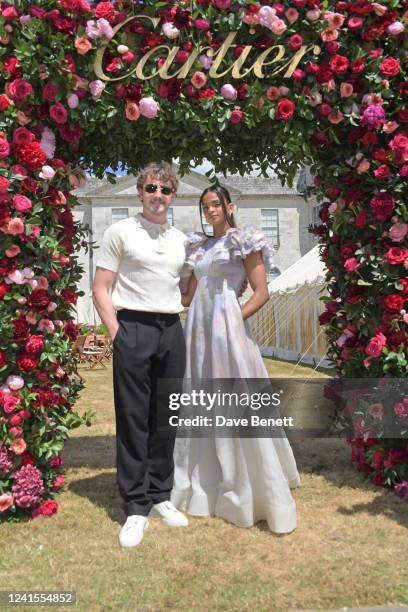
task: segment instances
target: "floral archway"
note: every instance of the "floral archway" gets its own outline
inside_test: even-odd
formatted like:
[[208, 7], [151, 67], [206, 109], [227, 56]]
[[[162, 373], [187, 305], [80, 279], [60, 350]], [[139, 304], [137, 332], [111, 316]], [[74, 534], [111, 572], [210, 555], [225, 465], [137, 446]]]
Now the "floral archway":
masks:
[[[146, 1], [142, 3], [127, 1], [89, 3], [85, 0], [13, 1], [0, 4], [0, 519], [53, 514], [57, 508], [56, 497], [63, 484], [61, 452], [70, 429], [89, 421], [89, 415], [78, 416], [73, 410], [81, 385], [71, 371], [69, 346], [78, 333], [71, 315], [81, 271], [76, 255], [86, 240], [86, 231], [74, 222], [72, 213], [77, 201], [70, 191], [78, 186], [87, 169], [100, 177], [107, 167], [116, 168], [119, 163], [133, 172], [150, 160], [178, 158], [182, 171], [207, 158], [218, 171], [245, 172], [255, 163], [265, 170], [273, 163], [280, 178], [291, 181], [300, 165], [309, 164], [315, 177], [315, 194], [322, 203], [322, 224], [316, 227], [328, 271], [330, 296], [320, 322], [327, 326], [331, 356], [341, 377], [402, 378], [407, 377], [408, 213], [406, 202], [408, 167], [408, 114], [405, 58], [408, 1], [404, 0], [341, 2], [306, 0], [249, 2], [244, 0]], [[351, 440], [356, 466], [369, 473], [376, 484], [394, 485], [401, 496], [408, 496], [408, 455], [406, 441], [382, 439], [375, 426], [387, 410], [402, 433], [408, 420], [408, 397], [391, 406], [380, 402], [354, 417], [356, 435]]]

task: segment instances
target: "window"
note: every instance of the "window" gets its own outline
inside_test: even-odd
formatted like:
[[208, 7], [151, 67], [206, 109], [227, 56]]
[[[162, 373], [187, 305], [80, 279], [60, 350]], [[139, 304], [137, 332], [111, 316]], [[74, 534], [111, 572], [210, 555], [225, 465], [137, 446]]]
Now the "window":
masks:
[[320, 225], [322, 222], [319, 216], [319, 213], [322, 208], [322, 205], [318, 205], [320, 206], [314, 206], [312, 209], [312, 225]]
[[171, 206], [167, 211], [167, 220], [169, 224], [169, 225], [173, 226], [174, 224], [174, 214], [173, 209]]
[[278, 209], [261, 209], [261, 221], [262, 225], [261, 227], [262, 231], [272, 246], [276, 249], [278, 249], [280, 245], [279, 228], [279, 213]]
[[112, 223], [113, 223], [126, 218], [129, 217], [129, 209], [127, 208], [112, 208], [111, 211]]

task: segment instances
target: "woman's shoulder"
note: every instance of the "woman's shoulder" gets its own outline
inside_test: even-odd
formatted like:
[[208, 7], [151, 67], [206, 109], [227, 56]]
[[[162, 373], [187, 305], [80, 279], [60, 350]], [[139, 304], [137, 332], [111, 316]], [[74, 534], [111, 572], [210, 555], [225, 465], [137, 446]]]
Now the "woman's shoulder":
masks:
[[193, 249], [203, 245], [207, 240], [207, 236], [204, 233], [200, 232], [189, 232], [186, 236], [186, 244], [188, 249]]
[[266, 268], [268, 269], [272, 266], [273, 249], [262, 231], [250, 225], [245, 225], [239, 228], [232, 228], [227, 231], [225, 245], [235, 256], [244, 259], [251, 253], [260, 252], [261, 251]]

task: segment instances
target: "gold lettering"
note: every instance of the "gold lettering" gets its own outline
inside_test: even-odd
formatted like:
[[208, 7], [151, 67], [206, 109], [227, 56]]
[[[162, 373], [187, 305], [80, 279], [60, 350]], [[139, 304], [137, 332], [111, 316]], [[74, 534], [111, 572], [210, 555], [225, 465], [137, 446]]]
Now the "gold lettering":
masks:
[[239, 57], [235, 61], [232, 66], [232, 70], [231, 74], [232, 78], [237, 79], [245, 78], [252, 70], [252, 66], [242, 73], [240, 71], [253, 47], [248, 45], [246, 45]]
[[217, 70], [224, 59], [227, 52], [231, 47], [232, 43], [236, 36], [237, 32], [235, 31], [229, 33], [224, 42], [213, 56], [215, 58], [213, 63], [210, 69], [208, 74], [210, 78], [220, 78], [224, 76], [228, 73], [231, 68], [230, 67], [222, 73], [218, 74]]
[[[113, 78], [108, 76], [104, 73], [102, 68], [104, 55], [109, 43], [109, 41], [99, 49], [96, 54], [94, 65], [94, 69], [96, 76], [100, 79], [104, 81], [117, 81], [122, 80], [128, 77], [133, 74], [137, 70], [135, 68], [127, 74], [119, 77]], [[135, 19], [146, 19], [152, 23], [155, 28], [161, 20], [158, 18], [153, 18], [149, 16], [145, 15], [139, 15], [137, 16], [132, 16], [127, 19], [113, 28], [113, 34], [114, 36], [126, 25], [131, 21]]]
[[[259, 78], [264, 78], [263, 69], [262, 71], [263, 66], [267, 66], [280, 61], [284, 57], [285, 53], [285, 47], [282, 45], [276, 45], [269, 48], [262, 52], [258, 59], [254, 62], [253, 66], [254, 74]], [[276, 55], [271, 61], [265, 62], [268, 55], [276, 49], [278, 49], [278, 53]]]
[[166, 49], [171, 55], [171, 48], [165, 45], [160, 45], [149, 50], [141, 59], [138, 63], [134, 71], [138, 79], [143, 80], [149, 80], [161, 72], [158, 70], [154, 71], [151, 75], [147, 76], [144, 75], [143, 70], [147, 62], [157, 51], [161, 49]]

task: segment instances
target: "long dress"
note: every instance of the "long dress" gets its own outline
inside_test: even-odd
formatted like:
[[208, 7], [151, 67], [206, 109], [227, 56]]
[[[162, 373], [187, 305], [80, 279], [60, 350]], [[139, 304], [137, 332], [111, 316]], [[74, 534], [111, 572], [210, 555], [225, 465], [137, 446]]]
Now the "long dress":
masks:
[[[286, 437], [274, 438], [245, 438], [229, 437], [183, 438], [177, 437], [175, 449], [175, 477], [171, 500], [176, 506], [195, 516], [218, 516], [241, 527], [249, 527], [261, 520], [266, 520], [270, 529], [277, 533], [287, 533], [296, 529], [296, 507], [290, 488], [299, 485], [299, 476], [292, 450]], [[270, 266], [272, 251], [263, 234], [247, 227], [240, 230], [232, 228], [220, 239], [208, 238], [201, 234], [190, 234], [186, 268], [197, 276], [197, 288], [189, 310], [185, 327], [187, 354], [186, 379], [196, 380], [218, 378], [269, 378], [258, 347], [252, 339], [248, 322], [243, 322], [238, 294], [246, 273], [243, 261], [249, 253], [261, 251], [267, 270]]]

